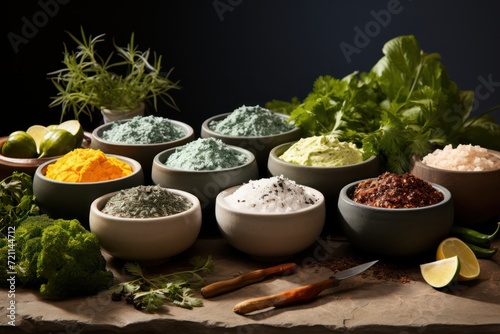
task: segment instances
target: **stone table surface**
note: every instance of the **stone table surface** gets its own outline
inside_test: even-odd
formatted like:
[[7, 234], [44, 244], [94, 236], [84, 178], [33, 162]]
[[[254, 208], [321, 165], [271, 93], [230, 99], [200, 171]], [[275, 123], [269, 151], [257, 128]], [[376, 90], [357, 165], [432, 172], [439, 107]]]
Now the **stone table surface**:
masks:
[[[383, 259], [362, 274], [342, 281], [339, 286], [323, 291], [314, 301], [304, 304], [268, 310], [245, 316], [234, 313], [233, 308], [236, 304], [247, 299], [271, 294], [328, 278], [333, 272], [373, 259], [353, 250], [346, 241], [323, 238], [306, 251], [284, 262], [295, 262], [300, 267], [293, 275], [275, 276], [232, 292], [204, 300], [204, 306], [190, 310], [168, 305], [158, 313], [151, 314], [138, 311], [124, 301], [118, 302], [111, 301], [109, 291], [92, 296], [55, 302], [42, 300], [36, 291], [17, 287], [15, 294], [15, 327], [7, 326], [8, 305], [6, 289], [1, 290], [0, 317], [0, 333], [236, 333], [405, 333], [500, 333], [500, 253], [489, 259], [480, 259], [481, 273], [477, 280], [457, 283], [442, 291], [434, 289], [425, 282], [420, 274], [419, 264], [432, 261], [431, 257], [401, 261], [397, 260]], [[189, 267], [188, 260], [192, 255], [212, 256], [216, 271], [206, 276], [207, 283], [229, 278], [253, 270], [268, 267], [278, 263], [257, 261], [233, 249], [221, 238], [213, 237], [200, 239], [186, 252], [151, 270], [170, 272]], [[115, 260], [106, 255], [109, 267], [114, 273], [117, 281], [123, 280], [123, 261]], [[500, 240], [495, 240], [496, 247], [500, 246]], [[195, 296], [202, 298], [197, 290]]]

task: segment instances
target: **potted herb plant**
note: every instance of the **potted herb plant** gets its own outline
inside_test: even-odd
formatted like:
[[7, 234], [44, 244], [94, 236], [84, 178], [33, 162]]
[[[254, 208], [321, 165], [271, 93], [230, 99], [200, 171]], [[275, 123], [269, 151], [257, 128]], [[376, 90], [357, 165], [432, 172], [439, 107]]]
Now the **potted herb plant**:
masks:
[[100, 56], [96, 49], [97, 44], [103, 41], [104, 34], [93, 37], [89, 35], [87, 39], [82, 27], [80, 40], [69, 32], [70, 37], [77, 43], [77, 51], [70, 51], [64, 44], [64, 58], [62, 62], [66, 67], [49, 73], [49, 78], [58, 90], [58, 94], [51, 99], [50, 107], [62, 106], [61, 121], [67, 113], [73, 111], [74, 117], [77, 121], [82, 113], [88, 116], [92, 120], [93, 111], [101, 110], [105, 122], [122, 119], [144, 114], [145, 103], [151, 101], [156, 111], [159, 99], [174, 109], [178, 109], [171, 95], [171, 91], [180, 89], [178, 83], [169, 79], [172, 69], [167, 72], [162, 72], [161, 64], [162, 58], [148, 49], [140, 52], [134, 42], [134, 33], [132, 33], [129, 44], [125, 47], [121, 47], [113, 43], [115, 51], [110, 53], [106, 58]]

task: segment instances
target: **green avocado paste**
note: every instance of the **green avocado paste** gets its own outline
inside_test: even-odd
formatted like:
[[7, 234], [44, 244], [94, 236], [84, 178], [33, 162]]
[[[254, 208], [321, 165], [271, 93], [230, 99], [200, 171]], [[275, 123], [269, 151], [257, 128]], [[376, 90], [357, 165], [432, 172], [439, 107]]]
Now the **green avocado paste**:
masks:
[[322, 135], [303, 138], [296, 142], [279, 157], [280, 159], [290, 163], [306, 166], [323, 167], [336, 167], [359, 163], [363, 161], [362, 150], [356, 147], [353, 143], [340, 141], [335, 137], [331, 135]]

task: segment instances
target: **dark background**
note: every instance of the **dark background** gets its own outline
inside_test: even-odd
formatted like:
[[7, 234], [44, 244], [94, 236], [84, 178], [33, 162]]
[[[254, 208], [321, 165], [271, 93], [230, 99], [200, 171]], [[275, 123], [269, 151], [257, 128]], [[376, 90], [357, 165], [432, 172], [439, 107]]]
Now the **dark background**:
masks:
[[[62, 59], [63, 43], [74, 46], [65, 30], [79, 35], [80, 25], [92, 36], [105, 33], [107, 42], [98, 50], [106, 56], [112, 40], [125, 47], [133, 31], [140, 50], [149, 49], [163, 55], [165, 71], [173, 67], [172, 79], [179, 80], [183, 90], [172, 93], [181, 110], [177, 112], [162, 105], [158, 115], [189, 123], [198, 134], [203, 120], [215, 114], [229, 112], [243, 105], [263, 105], [271, 99], [289, 100], [295, 96], [304, 99], [318, 76], [328, 74], [340, 78], [356, 70], [368, 71], [382, 55], [381, 48], [386, 41], [399, 35], [414, 34], [424, 51], [439, 53], [450, 75], [462, 90], [478, 90], [482, 96], [476, 100], [474, 115], [500, 104], [500, 2], [493, 0], [465, 1], [403, 0], [399, 1], [297, 0], [191, 0], [140, 1], [52, 0], [29, 1], [5, 1], [1, 13], [4, 30], [3, 49], [8, 54], [3, 86], [4, 101], [0, 135], [6, 135], [15, 130], [24, 129], [34, 124], [50, 125], [59, 122], [60, 108], [49, 108], [50, 97], [57, 93], [45, 74], [59, 68]], [[97, 112], [92, 123], [85, 114], [80, 120], [88, 132], [100, 123], [101, 117]], [[357, 46], [359, 50], [347, 59], [340, 47], [341, 43]], [[398, 9], [381, 24], [374, 17], [386, 12], [391, 5]], [[362, 46], [356, 31], [366, 31], [367, 27], [374, 29]], [[495, 118], [500, 121], [500, 111], [494, 111]], [[13, 37], [22, 38], [22, 42], [13, 43]]]

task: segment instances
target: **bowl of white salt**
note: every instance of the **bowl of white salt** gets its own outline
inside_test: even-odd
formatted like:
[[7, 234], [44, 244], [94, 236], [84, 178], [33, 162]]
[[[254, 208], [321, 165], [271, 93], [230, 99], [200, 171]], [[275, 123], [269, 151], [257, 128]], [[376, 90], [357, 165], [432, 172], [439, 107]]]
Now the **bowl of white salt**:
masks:
[[413, 156], [410, 165], [410, 172], [416, 176], [429, 182], [441, 185], [449, 190], [452, 196], [454, 205], [454, 224], [466, 226], [475, 227], [500, 219], [500, 208], [498, 192], [500, 188], [500, 152], [484, 148], [477, 145], [459, 145], [455, 147], [447, 145], [441, 149], [437, 149], [423, 157]]
[[244, 105], [228, 113], [225, 113], [213, 116], [205, 120], [202, 124], [200, 135], [203, 138], [211, 137], [221, 139], [225, 144], [241, 147], [250, 151], [255, 155], [261, 177], [267, 177], [267, 162], [270, 151], [276, 146], [285, 143], [297, 140], [301, 137], [302, 131], [291, 122], [288, 121], [289, 115], [280, 114], [259, 106], [246, 106]]
[[242, 184], [252, 179], [258, 178], [258, 168], [254, 155], [249, 151], [240, 147], [228, 145], [216, 138], [200, 138], [183, 145], [162, 151], [154, 157], [152, 169], [152, 182], [163, 187], [178, 189], [189, 192], [198, 197], [202, 208], [204, 222], [202, 228], [202, 234], [217, 234], [218, 230], [215, 221], [215, 200], [220, 191], [233, 186]]
[[216, 199], [215, 215], [219, 229], [223, 237], [231, 246], [255, 259], [265, 261], [282, 261], [288, 259], [312, 246], [320, 235], [325, 222], [325, 202], [323, 194], [316, 189], [298, 184], [294, 181], [282, 176], [274, 176], [274, 177], [252, 180], [242, 185], [232, 187], [220, 192]]
[[150, 115], [151, 116], [137, 116], [131, 119], [110, 122], [97, 127], [92, 133], [90, 148], [99, 149], [105, 153], [114, 154], [129, 157], [137, 161], [141, 164], [144, 174], [146, 184], [151, 184], [151, 172], [153, 161], [155, 155], [169, 148], [178, 146], [194, 140], [194, 131], [191, 126], [182, 122], [168, 119], [163, 117]]

